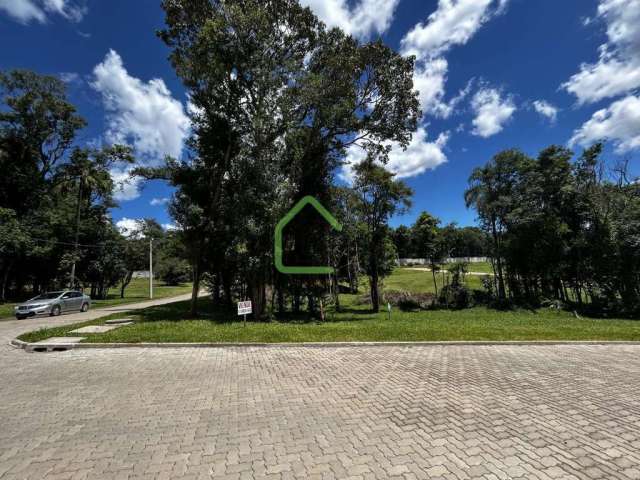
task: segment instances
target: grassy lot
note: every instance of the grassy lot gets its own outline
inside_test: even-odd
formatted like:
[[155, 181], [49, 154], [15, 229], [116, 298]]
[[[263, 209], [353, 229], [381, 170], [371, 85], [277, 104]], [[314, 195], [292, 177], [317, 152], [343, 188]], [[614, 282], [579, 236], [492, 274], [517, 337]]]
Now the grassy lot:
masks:
[[[125, 298], [120, 298], [120, 290], [115, 288], [110, 290], [107, 299], [101, 300], [93, 300], [93, 304], [92, 308], [96, 308], [144, 301], [149, 299], [149, 283], [148, 279], [133, 279], [129, 285], [125, 290]], [[178, 286], [168, 286], [156, 281], [154, 284], [154, 298], [163, 298], [180, 295], [191, 291], [191, 284], [185, 284]], [[13, 316], [15, 303], [9, 304], [0, 304], [0, 319]]]
[[469, 263], [468, 266], [468, 271], [472, 272], [483, 273], [493, 274], [493, 269], [490, 262], [481, 262], [479, 263]]
[[[369, 311], [367, 305], [359, 304], [359, 295], [341, 295], [343, 312], [329, 312], [328, 321], [321, 323], [303, 318], [265, 323], [248, 322], [245, 327], [233, 311], [216, 310], [208, 300], [201, 301], [202, 315], [196, 319], [186, 318], [188, 302], [158, 306], [141, 311], [132, 316], [136, 323], [107, 333], [87, 336], [86, 342], [122, 342], [126, 343], [157, 342], [330, 342], [337, 341], [435, 341], [472, 340], [483, 341], [528, 340], [629, 340], [640, 341], [640, 321], [613, 319], [574, 318], [569, 312], [546, 309], [536, 310], [497, 311], [479, 307], [460, 311], [434, 311], [404, 312], [394, 310], [390, 321], [385, 311], [375, 315]], [[103, 324], [106, 318], [97, 321], [29, 333], [19, 338], [26, 341], [37, 341], [53, 336], [66, 336], [70, 330], [90, 324]], [[391, 280], [400, 285], [406, 280], [407, 272], [398, 269]]]
[[[413, 293], [435, 293], [432, 272], [413, 268], [397, 268], [392, 275], [384, 280], [384, 286], [385, 290], [390, 290], [405, 291]], [[465, 275], [465, 282], [468, 288], [473, 289], [482, 289], [482, 276], [478, 275]], [[436, 279], [439, 291], [445, 283], [445, 277], [442, 271], [436, 273]], [[449, 281], [451, 280], [449, 274]]]

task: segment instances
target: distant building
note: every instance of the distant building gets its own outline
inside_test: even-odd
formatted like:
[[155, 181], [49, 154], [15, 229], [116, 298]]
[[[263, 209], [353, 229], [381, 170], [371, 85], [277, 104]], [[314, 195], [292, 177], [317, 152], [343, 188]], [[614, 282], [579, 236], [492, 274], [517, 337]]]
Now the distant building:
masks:
[[148, 279], [150, 276], [150, 274], [148, 270], [144, 270], [146, 271], [134, 271], [132, 275], [133, 280], [134, 279], [139, 278], [143, 278]]

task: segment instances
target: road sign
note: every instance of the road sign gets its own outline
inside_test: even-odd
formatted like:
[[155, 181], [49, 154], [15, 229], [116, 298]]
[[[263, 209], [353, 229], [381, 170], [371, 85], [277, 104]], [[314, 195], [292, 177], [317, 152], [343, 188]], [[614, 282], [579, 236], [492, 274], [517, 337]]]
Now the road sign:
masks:
[[252, 312], [252, 302], [250, 301], [241, 301], [243, 302], [238, 302], [238, 315], [244, 315], [251, 314]]

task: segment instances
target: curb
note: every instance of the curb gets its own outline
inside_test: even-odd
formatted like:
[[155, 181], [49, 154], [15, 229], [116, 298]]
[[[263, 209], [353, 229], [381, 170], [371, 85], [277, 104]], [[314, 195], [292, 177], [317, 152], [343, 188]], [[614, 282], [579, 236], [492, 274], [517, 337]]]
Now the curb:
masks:
[[113, 349], [136, 348], [339, 348], [362, 347], [427, 347], [468, 346], [602, 346], [619, 345], [640, 346], [640, 342], [636, 341], [454, 341], [410, 342], [316, 342], [286, 343], [70, 343], [66, 344], [28, 343], [14, 338], [11, 344], [28, 352], [38, 352], [63, 351], [75, 349]]

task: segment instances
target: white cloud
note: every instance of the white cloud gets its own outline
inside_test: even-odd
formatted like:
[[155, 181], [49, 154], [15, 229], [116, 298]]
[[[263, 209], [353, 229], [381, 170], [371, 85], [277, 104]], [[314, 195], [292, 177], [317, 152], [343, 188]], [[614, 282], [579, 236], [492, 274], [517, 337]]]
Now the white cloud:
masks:
[[116, 227], [121, 234], [128, 237], [138, 230], [140, 223], [144, 220], [140, 219], [132, 219], [124, 217], [115, 223]]
[[576, 144], [587, 146], [601, 140], [612, 140], [616, 146], [616, 151], [620, 154], [640, 148], [640, 96], [631, 95], [615, 102], [607, 108], [599, 110], [593, 114], [592, 118], [575, 131], [570, 143], [572, 146]]
[[160, 161], [166, 154], [179, 158], [190, 126], [189, 120], [185, 113], [182, 103], [172, 97], [163, 80], [153, 79], [146, 83], [130, 75], [124, 67], [121, 57], [114, 50], [110, 50], [103, 61], [94, 68], [94, 81], [92, 85], [102, 96], [105, 107], [109, 113], [107, 138], [111, 141], [132, 143], [138, 154], [142, 154], [149, 161]]
[[374, 34], [381, 34], [387, 31], [393, 18], [399, 0], [359, 0], [355, 6], [350, 6], [348, 0], [300, 0], [302, 5], [309, 8], [325, 23], [330, 27], [339, 27], [347, 33], [359, 38], [365, 39]]
[[562, 87], [576, 96], [580, 104], [590, 103], [628, 93], [640, 87], [640, 0], [601, 0], [598, 9], [597, 18], [603, 20], [607, 26], [607, 42], [599, 47], [599, 58], [596, 63], [582, 64], [579, 72], [572, 76]]
[[80, 81], [81, 79], [79, 74], [74, 72], [62, 72], [58, 74], [58, 76], [63, 82], [68, 83], [75, 83]]
[[448, 63], [444, 57], [453, 46], [466, 44], [484, 24], [504, 9], [509, 0], [439, 0], [437, 10], [430, 15], [425, 22], [418, 23], [401, 39], [401, 50], [404, 55], [415, 55], [417, 60], [414, 75], [414, 88], [418, 90], [422, 109], [425, 114], [447, 119], [454, 111], [458, 103], [464, 99], [469, 91], [470, 84], [458, 96], [448, 103], [444, 101], [448, 69]]
[[418, 91], [421, 108], [424, 115], [431, 115], [439, 117], [447, 117], [451, 112], [444, 101], [446, 78], [447, 80], [448, 62], [443, 58], [439, 58], [416, 66], [413, 79], [414, 85], [414, 89]]
[[502, 131], [506, 122], [507, 123], [517, 109], [511, 97], [502, 98], [501, 94], [497, 89], [485, 87], [482, 87], [474, 96], [471, 102], [472, 108], [475, 113], [475, 117], [472, 123], [474, 127], [472, 133], [474, 135], [487, 138], [496, 134]]
[[142, 182], [141, 177], [133, 177], [130, 175], [131, 167], [127, 167], [123, 168], [114, 168], [110, 170], [111, 177], [115, 185], [113, 197], [116, 201], [127, 201], [135, 199], [139, 196], [139, 188]]
[[545, 117], [553, 123], [555, 123], [556, 119], [559, 112], [559, 109], [550, 103], [544, 100], [537, 100], [533, 102], [533, 107], [537, 113], [544, 117]]
[[[389, 171], [396, 174], [398, 178], [405, 178], [417, 176], [429, 169], [434, 169], [438, 166], [447, 162], [447, 157], [443, 151], [450, 137], [449, 132], [444, 132], [433, 142], [428, 141], [427, 133], [424, 128], [420, 128], [414, 134], [411, 142], [405, 150], [395, 142], [387, 143], [392, 147], [388, 162], [385, 166]], [[353, 166], [365, 160], [366, 152], [356, 144], [349, 148], [346, 162], [340, 174], [342, 179], [349, 182], [353, 181]]]
[[427, 134], [425, 129], [421, 128], [415, 133], [411, 143], [404, 152], [400, 147], [394, 148], [389, 156], [389, 161], [386, 167], [392, 172], [397, 174], [398, 178], [406, 178], [416, 176], [423, 173], [429, 169], [434, 169], [438, 166], [446, 162], [447, 158], [443, 151], [450, 138], [449, 132], [441, 133], [434, 142], [427, 141]]
[[405, 35], [401, 42], [401, 48], [404, 55], [414, 55], [420, 60], [442, 56], [451, 48], [456, 45], [464, 45], [473, 37], [480, 27], [498, 13], [502, 11], [507, 4], [507, 0], [439, 0], [437, 10], [430, 15], [425, 23], [419, 23]]
[[27, 24], [34, 20], [40, 23], [46, 23], [48, 13], [60, 15], [68, 20], [76, 22], [81, 21], [87, 11], [86, 6], [75, 3], [69, 0], [0, 0], [0, 11], [3, 11], [20, 23]]
[[71, 21], [78, 22], [87, 14], [87, 8], [83, 5], [74, 4], [69, 0], [43, 0], [45, 10], [58, 14]]
[[31, 0], [0, 0], [0, 9], [19, 22], [26, 24], [33, 20], [43, 23], [46, 21], [46, 16], [43, 10]]
[[[153, 79], [146, 83], [130, 75], [124, 67], [121, 57], [115, 51], [110, 50], [103, 61], [94, 68], [94, 80], [91, 85], [102, 94], [103, 102], [108, 113], [106, 139], [112, 143], [128, 143], [135, 147], [137, 157], [140, 162], [147, 165], [158, 165], [167, 154], [179, 159], [190, 127], [190, 122], [186, 114], [182, 103], [172, 97], [163, 80]], [[130, 200], [137, 197], [139, 178], [122, 185], [115, 199]], [[125, 179], [125, 171], [118, 170], [111, 173], [113, 177], [121, 182]]]
[[180, 228], [176, 225], [171, 223], [164, 223], [166, 224], [162, 224], [162, 228], [166, 231], [175, 231], [179, 229]]
[[154, 198], [150, 201], [150, 205], [153, 206], [159, 206], [164, 205], [168, 203], [170, 199], [166, 197], [162, 197], [164, 198]]

